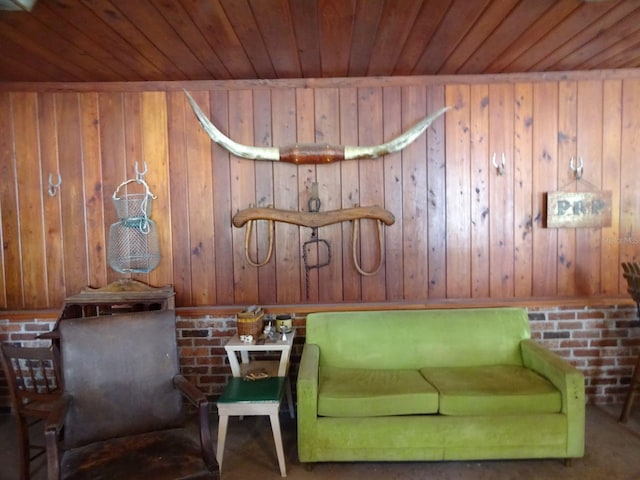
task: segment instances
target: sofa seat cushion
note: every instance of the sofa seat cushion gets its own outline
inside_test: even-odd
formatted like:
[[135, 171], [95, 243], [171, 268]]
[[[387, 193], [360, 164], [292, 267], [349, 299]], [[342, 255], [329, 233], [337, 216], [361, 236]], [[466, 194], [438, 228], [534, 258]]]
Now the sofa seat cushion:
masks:
[[318, 398], [318, 414], [322, 416], [343, 417], [362, 417], [419, 414], [434, 414], [438, 412], [438, 393], [433, 386], [429, 384], [417, 370], [394, 370], [372, 369], [342, 368], [321, 365], [319, 375]]
[[510, 365], [490, 366], [423, 368], [420, 373], [440, 392], [439, 413], [447, 415], [501, 415], [531, 413], [556, 413], [561, 411], [562, 403], [560, 392], [546, 379], [533, 371], [521, 366]]

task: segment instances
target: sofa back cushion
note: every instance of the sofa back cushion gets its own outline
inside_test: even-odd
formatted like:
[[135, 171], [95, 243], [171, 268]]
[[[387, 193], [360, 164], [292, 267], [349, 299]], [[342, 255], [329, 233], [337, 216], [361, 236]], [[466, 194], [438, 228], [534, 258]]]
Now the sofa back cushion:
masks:
[[521, 365], [520, 340], [530, 338], [528, 316], [525, 310], [520, 308], [477, 308], [472, 309], [422, 310], [393, 310], [385, 311], [312, 313], [307, 316], [306, 327], [306, 343], [320, 345], [320, 365], [348, 368], [417, 369], [429, 366], [444, 367], [494, 365]]

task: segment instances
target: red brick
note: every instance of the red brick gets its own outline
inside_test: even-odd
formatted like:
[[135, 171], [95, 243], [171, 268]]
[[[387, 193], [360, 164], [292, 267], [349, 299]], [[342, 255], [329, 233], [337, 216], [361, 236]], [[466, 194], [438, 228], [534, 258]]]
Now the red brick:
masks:
[[577, 312], [576, 317], [579, 319], [601, 319], [605, 318], [605, 313], [601, 311], [580, 311], [582, 312]]
[[548, 318], [550, 321], [561, 320], [575, 320], [576, 316], [575, 312], [570, 312], [566, 311], [568, 312], [552, 313], [548, 313]]
[[616, 378], [610, 377], [594, 377], [589, 380], [589, 384], [592, 385], [617, 385], [618, 383]]
[[616, 329], [614, 330], [603, 330], [602, 332], [602, 336], [605, 337], [623, 338], [628, 336], [628, 330]]
[[25, 324], [23, 329], [27, 332], [47, 332], [51, 330], [51, 327], [47, 324]]
[[602, 367], [611, 366], [616, 366], [616, 359], [612, 357], [604, 358], [597, 358], [593, 357], [588, 359], [588, 365], [591, 366], [598, 366]]
[[585, 329], [581, 330], [573, 330], [571, 333], [572, 338], [580, 338], [595, 339], [600, 338], [601, 334], [601, 330], [591, 329]]
[[559, 327], [563, 330], [568, 330], [572, 331], [577, 330], [582, 330], [583, 328], [583, 322], [579, 321], [564, 321], [559, 323]]
[[195, 363], [198, 365], [221, 365], [224, 363], [224, 359], [223, 359], [219, 357], [208, 356], [204, 357], [199, 357], [195, 358]]
[[614, 347], [618, 346], [618, 340], [614, 339], [592, 339], [589, 343], [590, 346], [595, 348], [600, 347]]
[[186, 374], [192, 375], [196, 374], [201, 375], [210, 373], [209, 372], [209, 368], [205, 366], [184, 366], [182, 369], [183, 373]]
[[10, 335], [10, 341], [16, 342], [17, 341], [28, 341], [35, 340], [37, 334], [33, 333], [14, 333]]
[[209, 355], [210, 349], [202, 347], [196, 348], [182, 347], [180, 351], [181, 357], [204, 357]]
[[565, 349], [570, 348], [585, 348], [589, 346], [589, 341], [587, 340], [562, 340], [560, 343], [560, 347]]

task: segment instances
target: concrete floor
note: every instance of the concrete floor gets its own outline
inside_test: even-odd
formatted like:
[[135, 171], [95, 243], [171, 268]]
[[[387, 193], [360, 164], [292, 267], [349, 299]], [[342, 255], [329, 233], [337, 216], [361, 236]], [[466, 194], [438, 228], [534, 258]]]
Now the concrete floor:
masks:
[[[604, 407], [588, 406], [587, 413], [585, 457], [576, 460], [568, 467], [560, 460], [483, 461], [479, 462], [324, 463], [315, 465], [310, 472], [297, 462], [295, 424], [286, 411], [281, 416], [288, 477], [295, 480], [317, 479], [348, 480], [364, 478], [368, 480], [416, 480], [420, 479], [439, 480], [599, 480], [640, 480], [640, 405], [636, 405], [627, 424], [620, 424], [617, 420], [621, 406]], [[222, 480], [256, 480], [280, 478], [268, 417], [249, 417], [242, 420], [233, 417], [230, 421], [222, 475]], [[0, 415], [0, 480], [18, 480], [15, 438], [15, 421], [12, 415]], [[32, 462], [32, 480], [46, 480], [44, 457]], [[215, 430], [217, 418], [212, 415], [212, 426]]]

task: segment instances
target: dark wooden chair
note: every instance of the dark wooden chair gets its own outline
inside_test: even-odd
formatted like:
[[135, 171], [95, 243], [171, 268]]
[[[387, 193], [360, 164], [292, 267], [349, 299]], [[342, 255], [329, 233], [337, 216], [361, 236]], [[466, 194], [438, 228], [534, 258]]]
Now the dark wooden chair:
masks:
[[20, 480], [26, 480], [30, 479], [30, 462], [45, 452], [44, 445], [33, 444], [30, 439], [29, 430], [33, 425], [46, 419], [50, 413], [54, 404], [60, 397], [62, 391], [58, 366], [58, 358], [53, 348], [39, 347], [23, 347], [6, 343], [0, 346], [2, 364], [7, 380], [13, 408], [17, 421], [17, 428], [20, 456]]
[[[64, 393], [58, 408], [52, 412], [45, 427], [49, 480], [110, 479], [124, 480], [146, 478], [157, 480], [192, 479], [218, 479], [219, 471], [212, 445], [209, 423], [209, 405], [206, 397], [179, 373], [174, 310], [167, 310], [62, 320], [60, 324], [61, 368], [64, 379]], [[185, 420], [183, 396], [197, 408], [198, 421], [195, 429]]]

